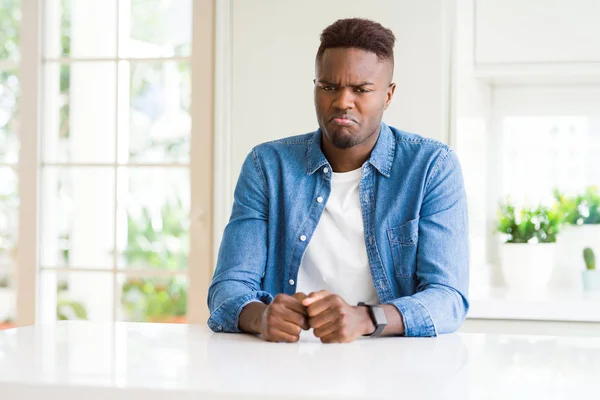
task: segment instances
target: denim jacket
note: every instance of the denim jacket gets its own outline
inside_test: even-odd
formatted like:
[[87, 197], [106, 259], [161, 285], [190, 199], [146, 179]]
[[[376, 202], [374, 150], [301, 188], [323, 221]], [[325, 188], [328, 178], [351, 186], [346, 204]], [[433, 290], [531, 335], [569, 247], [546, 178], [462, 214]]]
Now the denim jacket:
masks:
[[[434, 336], [455, 331], [464, 321], [468, 308], [469, 260], [467, 204], [461, 168], [455, 153], [447, 146], [439, 142], [399, 130], [382, 123], [379, 137], [369, 159], [363, 165], [359, 192], [363, 219], [365, 240], [371, 274], [381, 304], [393, 304], [403, 317], [406, 336]], [[240, 332], [238, 324], [240, 312], [250, 302], [259, 301], [269, 304], [278, 293], [293, 295], [301, 261], [321, 216], [331, 190], [331, 167], [321, 150], [321, 130], [311, 133], [262, 144], [253, 149], [243, 164], [235, 191], [232, 215], [224, 233], [208, 298], [210, 313], [208, 324], [214, 332]]]

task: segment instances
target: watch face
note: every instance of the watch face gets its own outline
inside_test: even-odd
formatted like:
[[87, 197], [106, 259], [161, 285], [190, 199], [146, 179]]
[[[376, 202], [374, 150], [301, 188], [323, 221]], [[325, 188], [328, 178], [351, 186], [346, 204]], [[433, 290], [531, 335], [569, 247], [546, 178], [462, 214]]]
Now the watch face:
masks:
[[385, 325], [387, 324], [387, 320], [384, 309], [382, 307], [374, 306], [373, 305], [372, 310], [373, 316], [375, 320], [376, 325]]

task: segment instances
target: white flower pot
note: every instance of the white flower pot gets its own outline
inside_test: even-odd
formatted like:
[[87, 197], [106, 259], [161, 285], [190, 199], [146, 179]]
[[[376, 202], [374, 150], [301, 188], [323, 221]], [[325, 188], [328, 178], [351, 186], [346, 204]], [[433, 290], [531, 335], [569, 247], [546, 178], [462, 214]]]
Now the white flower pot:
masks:
[[545, 290], [553, 274], [555, 263], [555, 258], [557, 247], [556, 243], [528, 244], [520, 244], [506, 243], [501, 246], [501, 267], [504, 278], [509, 288], [513, 290], [524, 291], [541, 291]]
[[561, 267], [572, 268], [577, 271], [586, 269], [582, 251], [587, 247], [592, 248], [595, 254], [597, 259], [600, 258], [600, 223], [593, 225], [571, 225], [564, 227], [558, 238], [558, 260], [557, 264]]
[[600, 270], [583, 270], [582, 273], [582, 278], [584, 290], [589, 291], [600, 291]]

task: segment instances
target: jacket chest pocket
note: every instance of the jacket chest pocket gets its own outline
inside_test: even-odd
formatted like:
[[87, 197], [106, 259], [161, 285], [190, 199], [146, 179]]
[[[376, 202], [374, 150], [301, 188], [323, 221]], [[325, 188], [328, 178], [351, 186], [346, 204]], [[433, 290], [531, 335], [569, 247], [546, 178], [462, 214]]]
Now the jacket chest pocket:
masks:
[[388, 229], [387, 232], [396, 277], [405, 278], [413, 278], [416, 273], [416, 262], [419, 231], [418, 227], [419, 223], [419, 219], [417, 218], [397, 227]]

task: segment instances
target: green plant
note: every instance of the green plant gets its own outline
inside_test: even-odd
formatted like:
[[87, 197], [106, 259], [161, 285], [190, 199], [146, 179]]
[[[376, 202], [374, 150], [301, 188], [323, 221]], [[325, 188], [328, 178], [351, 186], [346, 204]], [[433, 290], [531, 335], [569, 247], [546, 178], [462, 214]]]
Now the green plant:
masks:
[[583, 203], [586, 210], [583, 211], [586, 213], [583, 223], [586, 224], [600, 224], [600, 194], [599, 190], [597, 186], [589, 186], [586, 190], [582, 197], [583, 197]]
[[600, 224], [600, 193], [597, 186], [590, 186], [582, 193], [568, 197], [556, 189], [554, 192], [554, 196], [557, 203], [559, 212], [564, 223], [572, 225], [593, 224]]
[[68, 294], [69, 285], [67, 280], [59, 280], [57, 283], [57, 305], [56, 310], [57, 316], [57, 320], [61, 321], [64, 320], [87, 320], [88, 318], [87, 310], [83, 304], [70, 298]]
[[0, 59], [4, 60], [17, 58], [19, 54], [21, 12], [18, 0], [3, 0], [2, 5], [0, 8], [0, 30], [2, 33], [2, 41], [0, 41]]
[[[151, 210], [144, 207], [137, 217], [128, 212], [128, 237], [127, 246], [123, 253], [128, 266], [135, 268], [143, 268], [177, 270], [187, 266], [189, 242], [189, 236], [186, 222], [190, 219], [179, 200], [174, 203], [168, 202], [161, 207], [160, 216], [153, 216]], [[154, 278], [136, 278], [132, 277], [127, 279], [122, 288], [121, 304], [129, 320], [136, 321], [156, 321], [165, 320], [172, 317], [184, 317], [187, 310], [187, 282], [185, 278], [175, 277], [166, 279]]]
[[528, 243], [532, 242], [545, 243], [555, 243], [561, 221], [561, 215], [557, 207], [550, 208], [540, 205], [535, 208], [525, 208], [517, 209], [508, 199], [500, 203], [498, 211], [498, 216], [497, 231], [507, 235], [506, 243]]
[[185, 316], [187, 309], [187, 286], [185, 280], [181, 278], [174, 277], [167, 280], [156, 278], [130, 278], [123, 286], [123, 292], [122, 305], [130, 320], [137, 321], [157, 321], [166, 319], [170, 317], [180, 317]]
[[174, 270], [178, 270], [187, 265], [187, 258], [189, 246], [189, 237], [186, 223], [189, 219], [189, 214], [183, 209], [180, 199], [173, 204], [168, 202], [162, 206], [159, 216], [153, 216], [149, 208], [143, 207], [139, 216], [134, 216], [128, 212], [128, 237], [127, 246], [123, 253], [128, 266], [134, 268], [150, 268]]
[[591, 271], [595, 270], [595, 256], [594, 251], [590, 248], [585, 248], [583, 252], [583, 254], [587, 270]]
[[583, 217], [580, 211], [580, 204], [582, 203], [582, 199], [580, 195], [568, 197], [556, 189], [554, 192], [554, 197], [556, 201], [562, 222], [566, 224], [573, 225], [579, 225], [583, 223]]
[[87, 311], [81, 303], [59, 296], [57, 303], [57, 320], [72, 320], [76, 319], [81, 320], [87, 320], [88, 318]]

